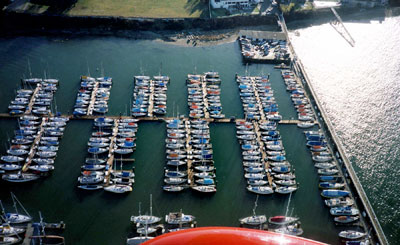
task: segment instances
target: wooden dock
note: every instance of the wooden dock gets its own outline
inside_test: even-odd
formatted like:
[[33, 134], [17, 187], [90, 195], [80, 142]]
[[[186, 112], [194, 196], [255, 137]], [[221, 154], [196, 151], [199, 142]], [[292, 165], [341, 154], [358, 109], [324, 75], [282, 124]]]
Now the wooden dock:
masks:
[[195, 183], [194, 182], [194, 178], [192, 166], [192, 160], [191, 156], [192, 152], [192, 147], [190, 143], [191, 141], [191, 127], [190, 122], [188, 119], [184, 119], [185, 128], [186, 134], [186, 140], [185, 145], [187, 157], [187, 169], [189, 185], [192, 187]]
[[267, 177], [270, 187], [272, 187], [272, 183], [273, 179], [271, 176], [269, 170], [268, 172], [270, 165], [269, 167], [269, 162], [267, 161], [267, 157], [266, 150], [264, 146], [264, 143], [261, 138], [261, 134], [258, 122], [254, 121], [253, 120], [253, 125], [255, 133], [256, 133], [256, 138], [257, 142], [260, 148], [260, 151], [262, 155], [262, 162], [264, 162], [264, 166]]
[[34, 228], [32, 225], [32, 223], [29, 223], [27, 226], [26, 230], [25, 235], [21, 244], [24, 245], [29, 245], [31, 244], [31, 240], [30, 237], [33, 236]]
[[261, 100], [258, 93], [257, 86], [255, 81], [255, 77], [251, 77], [252, 88], [256, 99], [260, 115], [260, 118], [263, 122], [266, 119], [265, 114], [263, 109]]
[[111, 172], [113, 171], [114, 155], [114, 151], [116, 139], [118, 133], [118, 129], [119, 121], [120, 120], [114, 119], [114, 124], [112, 133], [110, 141], [109, 150], [108, 156], [107, 163], [108, 168], [106, 172], [104, 181], [106, 186], [108, 186], [110, 183]]
[[148, 109], [147, 113], [148, 117], [153, 117], [154, 100], [154, 81], [152, 80], [149, 81], [150, 85], [150, 89], [149, 102]]
[[36, 87], [31, 97], [30, 101], [28, 105], [28, 107], [25, 112], [24, 114], [27, 115], [31, 114], [33, 106], [35, 102], [37, 93], [40, 91], [42, 85], [39, 82]]
[[96, 94], [99, 87], [99, 83], [96, 79], [94, 82], [94, 86], [92, 91], [89, 105], [87, 109], [87, 116], [89, 116], [93, 115], [93, 111], [96, 99]]
[[37, 147], [38, 147], [40, 139], [41, 139], [44, 129], [43, 125], [47, 120], [46, 116], [45, 118], [44, 116], [40, 125], [39, 131], [36, 136], [31, 146], [31, 148], [25, 161], [25, 163], [22, 169], [22, 172], [26, 172], [28, 170], [34, 156], [35, 156]]
[[207, 95], [207, 87], [205, 75], [202, 75], [201, 78], [202, 94], [204, 106], [203, 105], [204, 117], [205, 119], [209, 119], [210, 118], [208, 108], [209, 110], [209, 107]]

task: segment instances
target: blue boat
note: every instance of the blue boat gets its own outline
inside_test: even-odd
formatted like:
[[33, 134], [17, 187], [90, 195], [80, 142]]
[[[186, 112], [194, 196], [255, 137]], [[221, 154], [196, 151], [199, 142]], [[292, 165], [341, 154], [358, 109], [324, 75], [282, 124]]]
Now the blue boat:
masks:
[[340, 190], [323, 190], [321, 193], [322, 196], [327, 198], [331, 198], [344, 197], [349, 195], [350, 193], [348, 191]]
[[306, 136], [308, 141], [320, 141], [324, 140], [325, 137], [322, 135], [308, 135], [310, 136]]
[[325, 175], [321, 175], [320, 177], [320, 181], [325, 182], [331, 182], [336, 181], [334, 182], [341, 180], [341, 177], [339, 176], [326, 175], [325, 177]]
[[326, 146], [327, 144], [327, 142], [325, 141], [307, 141], [307, 144], [305, 145], [310, 146]]

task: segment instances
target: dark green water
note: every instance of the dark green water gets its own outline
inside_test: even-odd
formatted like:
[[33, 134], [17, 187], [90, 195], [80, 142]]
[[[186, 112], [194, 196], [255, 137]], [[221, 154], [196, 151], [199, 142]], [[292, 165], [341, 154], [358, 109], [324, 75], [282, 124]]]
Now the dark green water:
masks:
[[[149, 212], [149, 194], [153, 194], [153, 213], [162, 217], [170, 211], [177, 211], [182, 208], [184, 212], [195, 215], [199, 226], [239, 226], [238, 219], [251, 214], [256, 196], [246, 191], [240, 152], [234, 124], [211, 124], [211, 136], [217, 170], [218, 192], [211, 196], [202, 196], [190, 190], [176, 194], [162, 192], [163, 170], [165, 163], [165, 124], [157, 122], [140, 122], [136, 150], [133, 156], [137, 162], [124, 168], [136, 167], [134, 191], [127, 195], [115, 195], [101, 191], [95, 192], [81, 192], [76, 187], [81, 165], [86, 155], [86, 144], [92, 129], [92, 121], [71, 121], [67, 126], [55, 164], [56, 168], [52, 176], [34, 183], [22, 185], [12, 185], [1, 182], [0, 198], [9, 209], [11, 202], [8, 191], [13, 191], [35, 218], [40, 209], [47, 221], [63, 221], [67, 223], [65, 234], [68, 244], [123, 244], [130, 231], [129, 217], [138, 212], [138, 203], [142, 201], [142, 212]], [[234, 79], [235, 73], [244, 75], [247, 67], [242, 64], [237, 42], [208, 47], [182, 47], [158, 43], [153, 41], [138, 41], [114, 38], [81, 38], [71, 40], [39, 37], [35, 38], [21, 37], [0, 40], [0, 112], [7, 112], [8, 103], [14, 96], [14, 90], [19, 86], [21, 77], [28, 76], [28, 59], [34, 76], [43, 77], [44, 71], [52, 77], [59, 78], [62, 84], [56, 94], [57, 108], [64, 113], [71, 112], [79, 84], [79, 75], [100, 76], [101, 65], [106, 75], [113, 77], [113, 84], [110, 101], [110, 115], [124, 114], [129, 110], [132, 91], [132, 77], [139, 74], [157, 75], [160, 71], [171, 78], [168, 94], [168, 115], [188, 115], [185, 79], [188, 73], [216, 70], [220, 73], [223, 82], [221, 99], [224, 113], [228, 116], [243, 117], [237, 85]], [[318, 179], [305, 143], [303, 132], [293, 125], [279, 126], [288, 158], [295, 168], [300, 188], [290, 197], [276, 194], [259, 198], [257, 212], [270, 216], [288, 213], [300, 217], [305, 237], [336, 244], [338, 230], [334, 225], [328, 209], [324, 207], [318, 188]], [[278, 70], [274, 70], [272, 65], [252, 65], [247, 68], [250, 75], [271, 74], [271, 80], [280, 111], [286, 120], [296, 115]], [[17, 125], [15, 120], [1, 119], [0, 124], [1, 130], [0, 135], [1, 143], [5, 144]], [[0, 151], [4, 155], [4, 145]]]

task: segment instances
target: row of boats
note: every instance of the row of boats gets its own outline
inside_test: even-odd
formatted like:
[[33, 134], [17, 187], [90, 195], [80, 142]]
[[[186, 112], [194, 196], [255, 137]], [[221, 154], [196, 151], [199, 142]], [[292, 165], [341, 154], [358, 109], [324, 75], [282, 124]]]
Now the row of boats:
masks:
[[257, 77], [241, 76], [236, 75], [236, 80], [238, 84], [241, 99], [246, 120], [270, 120], [279, 121], [283, 118], [279, 113], [277, 104], [274, 97], [273, 92], [269, 78], [269, 76], [261, 76]]
[[[51, 111], [51, 106], [54, 96], [54, 94], [57, 90], [57, 86], [59, 82], [57, 79], [40, 79], [34, 78], [32, 79], [23, 79], [23, 83], [28, 84], [30, 88], [35, 88], [33, 89], [21, 89], [17, 90], [15, 99], [11, 101], [8, 108], [11, 115], [33, 114], [41, 116], [50, 115]], [[36, 82], [30, 83], [31, 80]]]
[[204, 120], [192, 119], [194, 120], [180, 119], [166, 120], [167, 133], [166, 146], [166, 156], [167, 160], [164, 177], [164, 183], [163, 190], [170, 192], [176, 192], [181, 191], [190, 185], [193, 190], [205, 193], [212, 193], [216, 192], [215, 169], [213, 158], [213, 154], [212, 145], [210, 139], [209, 123]]
[[[110, 192], [117, 193], [124, 193], [132, 191], [132, 186], [134, 183], [134, 172], [130, 171], [122, 170], [122, 157], [133, 153], [136, 148], [136, 134], [138, 126], [138, 119], [115, 119], [104, 117], [94, 119], [94, 130], [88, 142], [88, 152], [90, 157], [85, 159], [84, 163], [81, 167], [81, 175], [78, 179], [78, 188], [86, 190], [94, 190], [103, 189]], [[116, 169], [116, 161], [114, 161], [116, 153], [121, 157], [121, 171], [112, 168], [113, 163]]]
[[287, 46], [286, 40], [266, 39], [257, 39], [245, 36], [240, 36], [239, 41], [241, 48], [241, 52], [244, 59], [259, 60], [264, 60], [264, 59], [281, 61], [284, 62], [289, 60], [289, 54]]
[[152, 80], [149, 76], [134, 76], [134, 85], [133, 100], [132, 104], [131, 113], [133, 117], [141, 117], [157, 115], [162, 116], [166, 114], [167, 110], [167, 85], [169, 84], [170, 78], [167, 76], [158, 75], [160, 76], [154, 76]]
[[292, 102], [294, 105], [298, 114], [298, 119], [300, 122], [296, 125], [301, 128], [312, 128], [315, 124], [315, 116], [313, 112], [312, 107], [307, 97], [306, 97], [304, 89], [301, 84], [298, 83], [293, 72], [287, 69], [283, 69], [281, 72], [282, 77], [286, 85], [286, 90], [292, 95], [290, 95]]
[[222, 105], [220, 99], [221, 90], [220, 88], [221, 80], [218, 72], [212, 72], [207, 72], [203, 75], [196, 75], [188, 74], [187, 79], [188, 98], [189, 114], [189, 118], [193, 119], [206, 118], [211, 118], [220, 119], [226, 117], [222, 112]]
[[150, 194], [150, 213], [142, 215], [141, 210], [141, 203], [139, 203], [139, 211], [138, 215], [132, 215], [130, 219], [132, 226], [134, 229], [137, 236], [127, 239], [127, 244], [139, 244], [143, 242], [154, 238], [155, 235], [160, 235], [164, 233], [177, 231], [184, 229], [192, 228], [196, 226], [195, 217], [196, 216], [185, 214], [181, 210], [177, 212], [171, 212], [165, 216], [165, 223], [161, 225], [162, 217], [154, 216], [152, 212], [152, 197]]
[[2, 179], [9, 182], [26, 182], [35, 180], [49, 172], [54, 170], [54, 164], [58, 149], [60, 139], [63, 135], [68, 118], [62, 117], [41, 117], [30, 115], [20, 116], [18, 121], [19, 125], [19, 129], [15, 131], [15, 137], [10, 141], [11, 145], [7, 151], [7, 155], [1, 157], [0, 170], [6, 172], [2, 174]]
[[[8, 245], [15, 244], [20, 244], [22, 241], [27, 242], [30, 244], [65, 244], [65, 238], [55, 233], [58, 233], [66, 228], [64, 222], [56, 223], [48, 223], [44, 222], [41, 214], [39, 211], [40, 222], [32, 223], [32, 218], [19, 201], [13, 193], [10, 193], [14, 204], [15, 212], [6, 212], [0, 200], [0, 204], [1, 208], [0, 221], [0, 244]], [[18, 203], [22, 208], [26, 214], [21, 214], [17, 207]], [[33, 229], [28, 229], [27, 227], [30, 222]]]
[[282, 118], [278, 111], [278, 107], [275, 100], [268, 77], [255, 77], [241, 76], [235, 75], [239, 86], [240, 94], [247, 121], [236, 121], [237, 137], [241, 145], [242, 151], [243, 165], [248, 186], [247, 187], [248, 191], [259, 194], [271, 194], [275, 192], [283, 194], [287, 194], [297, 190], [297, 185], [291, 165], [286, 159], [284, 148], [279, 131], [277, 129], [277, 124]]
[[[324, 199], [325, 205], [330, 208], [330, 214], [334, 217], [334, 221], [339, 225], [352, 226], [360, 219], [360, 211], [354, 205], [355, 203], [346, 187], [344, 179], [339, 170], [335, 161], [332, 153], [328, 147], [328, 144], [322, 131], [318, 130], [316, 131], [304, 131], [307, 146], [310, 150], [313, 162], [319, 176], [319, 187], [321, 190], [321, 195]], [[305, 92], [301, 85], [297, 83], [295, 75], [292, 70], [282, 70], [282, 76], [286, 84], [288, 90], [291, 94], [292, 101], [298, 112], [298, 120], [303, 121], [297, 125], [301, 128], [308, 128], [314, 126], [314, 117], [309, 100], [305, 95]], [[338, 234], [341, 238], [347, 240], [346, 244], [351, 244], [351, 241], [356, 241], [363, 242], [367, 239], [367, 233], [354, 228], [354, 230], [343, 230]]]
[[88, 76], [81, 76], [80, 81], [80, 87], [76, 99], [74, 107], [73, 116], [79, 116], [92, 115], [95, 113], [103, 115], [108, 112], [108, 102], [112, 85], [112, 77], [103, 77], [95, 78]]

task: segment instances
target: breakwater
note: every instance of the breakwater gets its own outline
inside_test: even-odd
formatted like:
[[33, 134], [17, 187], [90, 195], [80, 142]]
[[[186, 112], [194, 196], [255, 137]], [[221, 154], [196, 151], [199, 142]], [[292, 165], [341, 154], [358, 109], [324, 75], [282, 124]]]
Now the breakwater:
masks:
[[356, 201], [364, 218], [365, 224], [373, 239], [380, 244], [388, 244], [387, 239], [373, 209], [359, 180], [349, 160], [346, 156], [341, 143], [327, 115], [317, 97], [315, 93], [309, 78], [299, 58], [296, 54], [289, 38], [284, 16], [280, 16], [280, 20], [283, 32], [286, 34], [289, 48], [292, 55], [292, 63], [291, 65], [297, 76], [300, 78], [303, 85], [317, 114], [319, 123], [327, 136], [328, 143], [332, 146], [332, 150], [335, 152], [335, 156], [340, 165], [345, 176], [350, 178], [347, 183], [352, 192], [355, 193]]

